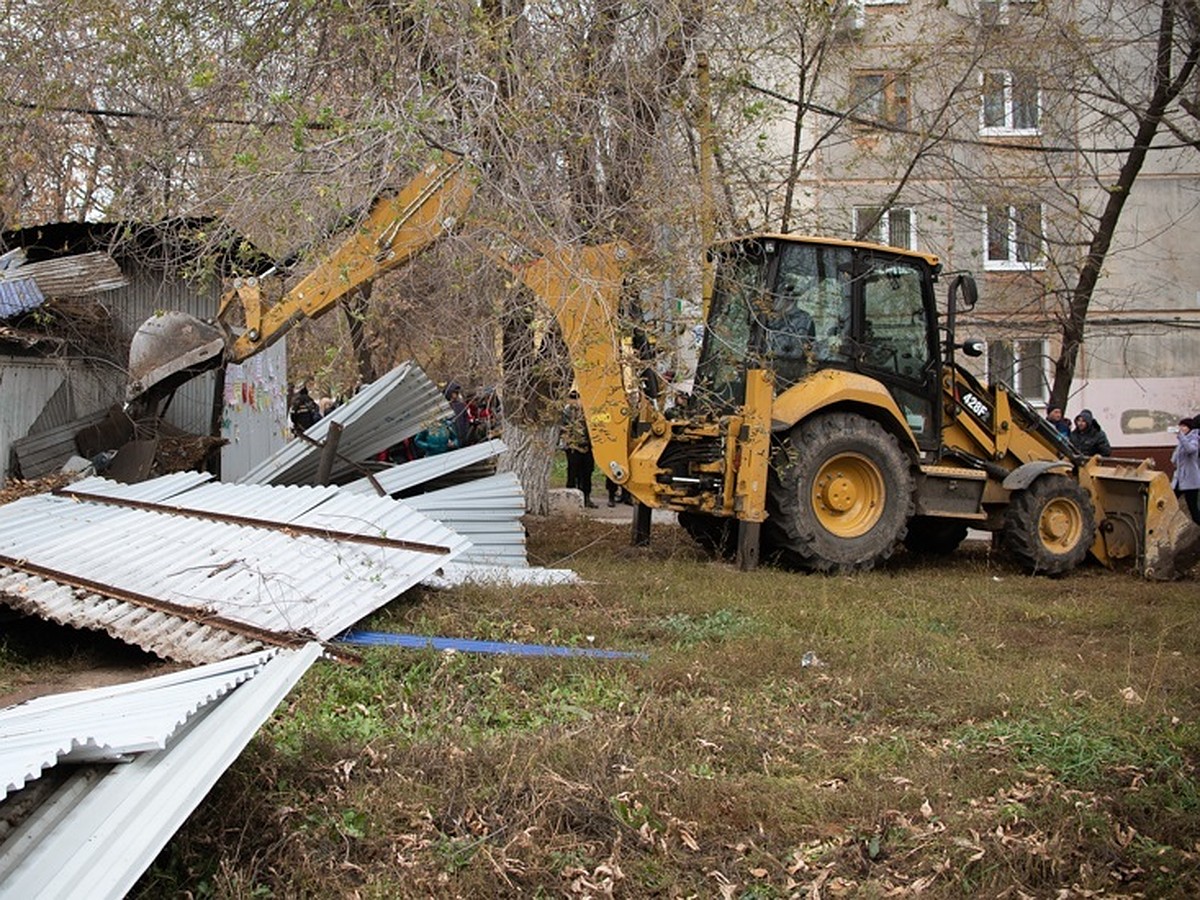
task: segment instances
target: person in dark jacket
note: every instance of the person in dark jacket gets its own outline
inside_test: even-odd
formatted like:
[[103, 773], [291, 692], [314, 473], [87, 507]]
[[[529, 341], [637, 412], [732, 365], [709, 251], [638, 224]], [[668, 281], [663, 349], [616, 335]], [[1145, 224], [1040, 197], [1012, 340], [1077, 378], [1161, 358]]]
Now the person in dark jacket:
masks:
[[445, 388], [444, 396], [449, 402], [452, 411], [451, 424], [454, 431], [455, 447], [466, 447], [470, 442], [470, 424], [467, 404], [464, 399], [462, 389], [458, 382], [452, 380]]
[[294, 435], [298, 435], [303, 433], [321, 418], [320, 410], [316, 402], [311, 398], [307, 386], [305, 385], [300, 387], [292, 401], [290, 412], [290, 418]]
[[1095, 455], [1110, 456], [1112, 451], [1110, 442], [1105, 433], [1096, 421], [1092, 412], [1085, 408], [1074, 419], [1075, 426], [1069, 437], [1070, 446], [1080, 455], [1089, 457]]
[[592, 446], [578, 392], [572, 389], [563, 411], [560, 440], [566, 454], [567, 464], [567, 488], [577, 488], [582, 493], [585, 508], [597, 508], [591, 500], [591, 487], [592, 475], [595, 467]]
[[1061, 436], [1064, 440], [1068, 440], [1071, 430], [1070, 422], [1064, 417], [1064, 413], [1061, 407], [1050, 407], [1047, 412], [1046, 418]]

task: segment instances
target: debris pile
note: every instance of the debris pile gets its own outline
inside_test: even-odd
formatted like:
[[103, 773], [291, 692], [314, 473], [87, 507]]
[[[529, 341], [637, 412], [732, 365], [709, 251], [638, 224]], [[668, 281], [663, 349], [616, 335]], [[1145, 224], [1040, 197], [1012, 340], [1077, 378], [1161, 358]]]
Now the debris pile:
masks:
[[[0, 605], [62, 624], [96, 630], [193, 668], [131, 685], [46, 698], [0, 711], [0, 824], [0, 895], [55, 896], [85, 882], [96, 896], [122, 896], [285, 695], [323, 650], [346, 657], [329, 645], [362, 619], [419, 583], [439, 585], [469, 580], [538, 583], [574, 580], [572, 571], [529, 568], [525, 552], [524, 495], [514, 474], [495, 471], [505, 445], [495, 439], [424, 459], [390, 464], [379, 452], [415, 435], [449, 413], [443, 395], [417, 367], [407, 363], [368, 388], [233, 484], [194, 469], [214, 442], [160, 429], [150, 437], [119, 409], [94, 418], [72, 436], [78, 472], [12, 483], [0, 508]], [[29, 446], [27, 460], [46, 458], [43, 450]]]

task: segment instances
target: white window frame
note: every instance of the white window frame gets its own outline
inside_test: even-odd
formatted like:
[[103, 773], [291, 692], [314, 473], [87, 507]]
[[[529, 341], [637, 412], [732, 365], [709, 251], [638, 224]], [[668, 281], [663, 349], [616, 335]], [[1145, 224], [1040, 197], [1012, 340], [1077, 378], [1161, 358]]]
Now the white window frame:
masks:
[[[1043, 204], [1028, 204], [1037, 206], [1039, 223], [1038, 233], [1039, 237], [1037, 260], [1017, 260], [1018, 238], [1017, 227], [1018, 223], [1017, 208], [1014, 204], [995, 204], [983, 207], [982, 220], [983, 261], [985, 270], [992, 271], [1040, 271], [1046, 268], [1045, 213]], [[1007, 224], [1006, 244], [1010, 255], [1002, 259], [994, 259], [989, 257], [990, 243], [989, 223], [990, 212], [995, 209], [1005, 209]]]
[[1011, 9], [1012, 5], [1025, 6], [1032, 6], [1038, 0], [994, 0], [993, 4], [997, 9], [996, 19], [990, 22], [986, 19], [984, 14], [985, 2], [979, 2], [978, 7], [980, 24], [1007, 25], [1011, 23]]
[[[890, 238], [892, 213], [902, 210], [907, 212], [909, 217], [909, 239], [908, 246], [901, 246], [901, 249], [917, 250], [917, 216], [915, 208], [904, 206], [893, 206], [884, 212], [878, 224], [880, 231], [880, 243], [890, 246], [899, 246], [891, 242]], [[862, 205], [853, 207], [853, 217], [854, 235], [859, 235], [862, 218], [870, 211], [876, 210], [880, 207]]]
[[[1010, 70], [995, 69], [980, 73], [979, 80], [980, 87], [979, 130], [981, 136], [1006, 136], [1037, 135], [1041, 133], [1042, 114], [1042, 95], [1040, 78], [1037, 82], [1035, 125], [1031, 127], [1015, 127], [1014, 83], [1015, 79], [1014, 72]], [[1004, 122], [998, 125], [988, 125], [986, 119], [987, 98], [986, 87], [986, 80], [989, 75], [1003, 77], [1002, 96], [1004, 108]], [[1037, 77], [1032, 72], [1028, 77]]]
[[[988, 340], [985, 358], [986, 379], [989, 385], [995, 385], [1000, 379], [992, 369], [993, 346], [998, 345], [1008, 345], [1008, 354], [1012, 360], [1012, 372], [1001, 373], [1005, 383], [1014, 391], [1036, 408], [1044, 408], [1048, 401], [1052, 370], [1052, 361], [1049, 354], [1049, 341], [1045, 338], [1012, 338]], [[1025, 360], [1029, 357], [1031, 349], [1034, 356], [1042, 362], [1039, 368], [1039, 393], [1035, 396], [1030, 396], [1019, 382]]]

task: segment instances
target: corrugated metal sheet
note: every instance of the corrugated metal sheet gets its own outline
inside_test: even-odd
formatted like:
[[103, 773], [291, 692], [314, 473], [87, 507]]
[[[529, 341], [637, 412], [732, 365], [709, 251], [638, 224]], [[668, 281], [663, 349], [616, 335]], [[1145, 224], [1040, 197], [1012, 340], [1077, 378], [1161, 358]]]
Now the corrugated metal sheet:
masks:
[[447, 526], [470, 540], [472, 545], [460, 558], [460, 562], [498, 566], [527, 566], [525, 531], [521, 519], [525, 512], [525, 499], [521, 485], [515, 474], [508, 472], [449, 488], [405, 498], [403, 502]]
[[0, 280], [0, 319], [9, 318], [39, 307], [45, 302], [45, 298], [35, 281], [31, 278], [22, 279]]
[[26, 436], [46, 405], [56, 395], [68, 372], [74, 371], [70, 365], [59, 365], [51, 361], [26, 358], [0, 358], [0, 405], [4, 409], [0, 420], [0, 468], [7, 477], [12, 443]]
[[[79, 482], [67, 492], [23, 498], [0, 508], [0, 566], [161, 613], [138, 622], [138, 644], [173, 659], [171, 634], [185, 618], [265, 641], [279, 634], [309, 633], [329, 639], [457, 557], [469, 547], [467, 539], [396, 500], [345, 494], [334, 487], [277, 487], [208, 483], [204, 473], [185, 472], [127, 486], [96, 477]], [[100, 627], [108, 606], [96, 608], [93, 627]]]
[[94, 251], [23, 264], [13, 269], [0, 272], [0, 292], [6, 284], [20, 283], [27, 279], [32, 280], [41, 294], [56, 298], [74, 298], [117, 289], [126, 285], [126, 281], [117, 263], [108, 254]]
[[[373, 480], [385, 493], [393, 495], [406, 491], [455, 471], [502, 454], [507, 448], [501, 439], [493, 439], [445, 453], [406, 462], [391, 466], [373, 475]], [[347, 492], [378, 495], [372, 480], [365, 477], [342, 486]]]
[[290, 438], [287, 404], [287, 339], [285, 338], [240, 364], [227, 365], [224, 386], [224, 407], [219, 434], [229, 442], [220, 449], [221, 480], [238, 481], [257, 464], [277, 452]]
[[0, 800], [59, 763], [123, 762], [133, 753], [165, 748], [169, 737], [195, 712], [255, 675], [277, 651], [272, 650], [129, 683], [40, 697], [0, 711]]
[[72, 393], [69, 379], [61, 384], [44, 406], [38, 417], [31, 425], [29, 429], [30, 436], [54, 427], [58, 424], [67, 422], [75, 417]]
[[[432, 423], [449, 416], [450, 408], [442, 394], [419, 367], [406, 362], [362, 390], [353, 398], [308, 429], [305, 435], [308, 440], [294, 439], [238, 480], [244, 484], [312, 484], [317, 476], [321, 449], [308, 441], [324, 442], [332, 423], [339, 423], [343, 429], [338, 446], [338, 454], [345, 459], [360, 462], [419, 432]], [[337, 480], [353, 472], [351, 465], [339, 460], [332, 477]]]
[[200, 663], [229, 658], [262, 649], [265, 645], [260, 640], [207, 623], [165, 614], [160, 611], [13, 570], [0, 565], [0, 602], [16, 610], [70, 627], [100, 630], [115, 638], [171, 660], [190, 663]]
[[[0, 475], [10, 476], [11, 449], [21, 440], [39, 440], [43, 434], [108, 407], [123, 388], [123, 376], [107, 367], [95, 366], [84, 360], [52, 359], [0, 356], [0, 408], [4, 409], [0, 421]], [[46, 465], [61, 464], [73, 449], [73, 435], [58, 434], [55, 439], [56, 446]]]
[[[130, 763], [85, 768], [71, 778], [0, 846], [0, 897], [24, 900], [58, 898], [118, 898], [124, 896], [195, 807], [244, 748], [265, 720], [320, 655], [320, 645], [310, 644], [296, 651], [283, 652], [268, 662], [253, 678], [197, 712], [164, 749], [139, 753]], [[229, 675], [220, 675], [216, 683], [222, 683]]]
[[[74, 435], [86, 427], [98, 424], [107, 418], [107, 412], [102, 410], [90, 415], [55, 427], [30, 434], [26, 437], [13, 442], [12, 450], [22, 478], [32, 479], [60, 470], [70, 457], [78, 454]], [[57, 397], [65, 392], [59, 391]]]

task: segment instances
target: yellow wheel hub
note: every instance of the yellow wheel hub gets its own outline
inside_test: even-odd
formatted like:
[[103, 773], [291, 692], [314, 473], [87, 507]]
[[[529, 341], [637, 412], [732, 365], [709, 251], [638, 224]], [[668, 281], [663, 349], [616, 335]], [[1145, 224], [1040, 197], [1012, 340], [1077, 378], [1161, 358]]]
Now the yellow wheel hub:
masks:
[[1051, 500], [1045, 505], [1039, 518], [1038, 527], [1039, 538], [1045, 548], [1055, 553], [1065, 553], [1074, 548], [1082, 537], [1084, 516], [1078, 505], [1070, 499], [1059, 497]]
[[812, 485], [811, 504], [818, 521], [828, 531], [839, 538], [853, 538], [865, 534], [879, 521], [886, 504], [886, 488], [882, 472], [868, 457], [855, 453], [845, 453], [833, 457], [821, 466]]

